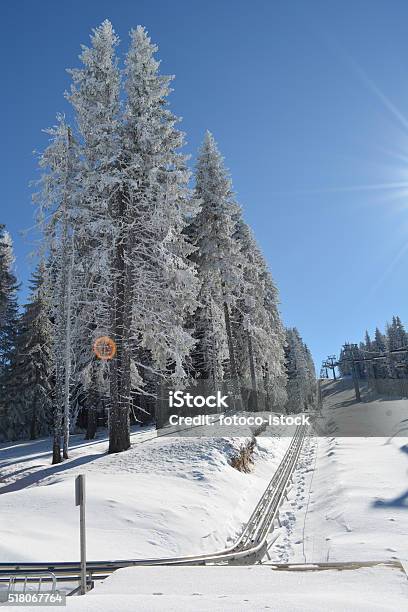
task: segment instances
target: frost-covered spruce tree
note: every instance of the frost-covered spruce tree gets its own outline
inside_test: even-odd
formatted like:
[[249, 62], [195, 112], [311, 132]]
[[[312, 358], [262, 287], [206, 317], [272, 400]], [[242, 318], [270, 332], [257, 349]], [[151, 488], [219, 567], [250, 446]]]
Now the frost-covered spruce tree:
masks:
[[278, 307], [279, 303], [278, 290], [267, 266], [263, 272], [265, 288], [265, 308], [268, 314], [269, 323], [272, 334], [269, 347], [268, 357], [264, 364], [265, 382], [265, 388], [267, 393], [267, 397], [270, 398], [272, 405], [281, 406], [286, 402], [287, 398], [286, 386], [287, 378], [285, 366], [284, 367], [285, 359], [284, 348], [286, 340], [286, 334], [280, 316]]
[[399, 316], [393, 316], [391, 324], [387, 324], [386, 329], [386, 341], [387, 349], [390, 353], [388, 360], [388, 366], [389, 376], [392, 378], [398, 378], [404, 375], [405, 365], [407, 361], [405, 353], [398, 354], [398, 352], [391, 352], [393, 351], [397, 351], [408, 347], [408, 335], [402, 322]]
[[84, 48], [80, 57], [85, 67], [71, 71], [74, 81], [69, 98], [76, 111], [84, 158], [84, 197], [88, 214], [86, 226], [89, 248], [93, 280], [86, 284], [95, 290], [88, 296], [91, 303], [98, 302], [98, 285], [100, 301], [109, 296], [109, 322], [96, 320], [99, 329], [108, 327], [108, 334], [115, 342], [116, 354], [110, 363], [110, 452], [122, 451], [130, 447], [129, 414], [132, 392], [143, 392], [143, 368], [149, 368], [160, 376], [180, 379], [185, 376], [184, 362], [193, 344], [192, 336], [182, 328], [188, 309], [195, 307], [196, 279], [194, 270], [187, 258], [191, 249], [182, 234], [187, 212], [187, 188], [188, 174], [184, 157], [177, 151], [183, 140], [182, 134], [174, 127], [178, 120], [168, 110], [166, 101], [171, 78], [159, 75], [159, 64], [154, 57], [156, 49], [142, 27], [131, 32], [131, 46], [126, 58], [125, 72], [127, 100], [123, 115], [119, 104], [120, 76], [114, 51], [118, 41], [110, 23], [106, 20], [91, 36], [91, 48]]
[[364, 350], [368, 352], [371, 352], [372, 350], [372, 341], [368, 331], [367, 329], [365, 333], [364, 344]]
[[172, 77], [159, 75], [159, 63], [154, 56], [158, 48], [152, 44], [144, 28], [140, 26], [131, 32], [131, 44], [126, 59], [126, 84], [127, 100], [121, 135], [122, 146], [121, 163], [122, 180], [112, 215], [115, 220], [116, 233], [112, 260], [115, 290], [113, 333], [117, 344], [117, 353], [111, 369], [111, 388], [113, 411], [111, 416], [110, 451], [115, 452], [126, 449], [129, 445], [129, 409], [131, 388], [143, 391], [141, 371], [148, 365], [140, 357], [147, 350], [152, 367], [161, 377], [178, 382], [186, 377], [185, 362], [195, 341], [184, 326], [186, 316], [196, 308], [197, 283], [196, 272], [188, 258], [192, 250], [184, 234], [187, 214], [193, 212], [189, 204], [187, 183], [189, 178], [185, 156], [178, 152], [183, 143], [183, 134], [176, 129], [177, 119], [166, 106]]
[[[212, 327], [215, 321], [219, 320], [218, 314], [221, 310], [223, 317], [223, 329], [228, 349], [229, 366], [234, 395], [238, 400], [240, 394], [237, 361], [231, 319], [231, 308], [235, 306], [239, 296], [243, 271], [242, 258], [238, 244], [235, 238], [236, 220], [241, 214], [234, 198], [231, 181], [216, 143], [211, 133], [207, 131], [197, 158], [195, 196], [201, 203], [201, 209], [191, 226], [191, 234], [197, 250], [193, 257], [197, 264], [201, 283], [202, 308], [197, 314], [197, 325], [207, 327], [199, 349], [203, 352], [203, 358], [207, 364], [211, 364], [215, 349], [214, 345], [209, 350], [216, 337]], [[217, 330], [218, 336], [222, 330]]]
[[[246, 381], [250, 381], [254, 397], [260, 391], [266, 394], [267, 409], [273, 405], [284, 406], [286, 399], [286, 381], [284, 348], [285, 340], [285, 332], [281, 320], [278, 307], [278, 292], [271, 276], [264, 258], [249, 227], [243, 220], [239, 219], [237, 223], [236, 237], [241, 251], [243, 266], [243, 274], [240, 293], [234, 311], [234, 319], [238, 322], [235, 326], [235, 335], [238, 346], [238, 357], [240, 377]], [[255, 399], [255, 409], [258, 407]]]
[[237, 359], [239, 376], [243, 386], [252, 390], [252, 407], [257, 410], [257, 395], [259, 388], [259, 377], [262, 373], [262, 361], [259, 365], [255, 355], [254, 336], [256, 332], [262, 333], [262, 327], [266, 327], [266, 313], [264, 309], [264, 285], [261, 276], [261, 256], [251, 231], [247, 224], [240, 217], [236, 224], [236, 236], [242, 256], [243, 271], [240, 296], [233, 310], [234, 326], [234, 335], [237, 347]]
[[311, 356], [308, 356], [306, 348], [296, 328], [290, 328], [286, 330], [286, 366], [288, 378], [287, 388], [288, 398], [288, 410], [292, 412], [301, 412], [308, 406], [311, 400], [309, 396], [311, 392], [311, 384], [313, 373], [311, 370]]
[[7, 388], [7, 393], [10, 400], [7, 425], [9, 437], [13, 439], [20, 438], [27, 438], [34, 439], [42, 435], [48, 435], [52, 428], [52, 378], [53, 374], [52, 351], [52, 327], [49, 315], [49, 306], [44, 284], [45, 270], [44, 264], [40, 263], [31, 280], [31, 293], [29, 301], [25, 306], [19, 321], [19, 330], [15, 348], [11, 362], [10, 376]]
[[55, 394], [54, 417], [53, 464], [62, 461], [61, 452], [61, 439], [63, 435], [63, 457], [67, 459], [68, 451], [70, 408], [71, 359], [73, 286], [74, 268], [74, 236], [75, 226], [78, 221], [77, 213], [78, 197], [78, 154], [71, 130], [62, 116], [58, 116], [58, 123], [54, 128], [47, 130], [51, 140], [49, 145], [42, 154], [39, 161], [43, 174], [40, 181], [40, 190], [35, 196], [35, 200], [38, 204], [38, 219], [43, 231], [44, 239], [43, 252], [49, 263], [45, 280], [46, 289], [50, 294], [50, 316], [54, 326], [53, 358], [55, 369]]
[[13, 245], [10, 234], [5, 230], [5, 226], [0, 223], [0, 372], [3, 372], [9, 362], [16, 338], [18, 310], [17, 301], [17, 281], [13, 269], [14, 262]]
[[340, 351], [339, 360], [339, 368], [340, 376], [342, 377], [351, 376], [351, 364], [349, 360], [349, 357], [346, 350], [345, 352], [344, 348], [343, 347]]
[[[386, 344], [386, 336], [382, 333], [378, 327], [376, 327], [372, 344], [372, 350], [379, 354], [384, 355], [387, 349]], [[388, 370], [386, 365], [385, 360], [375, 360], [373, 363], [374, 376], [378, 379], [382, 379], [388, 377]]]
[[112, 263], [117, 233], [116, 203], [121, 187], [121, 150], [119, 130], [121, 117], [120, 112], [120, 74], [116, 52], [119, 41], [110, 22], [106, 20], [91, 33], [91, 46], [83, 46], [80, 58], [83, 67], [69, 70], [73, 81], [70, 92], [65, 95], [75, 109], [81, 163], [79, 171], [79, 180], [81, 187], [79, 209], [75, 232], [76, 248], [79, 264], [76, 271], [82, 296], [76, 306], [73, 338], [79, 388], [85, 391], [89, 424], [87, 435], [91, 437], [95, 434], [95, 410], [98, 399], [97, 386], [105, 398], [109, 396], [110, 390], [106, 363], [97, 360], [92, 351], [92, 346], [96, 338], [103, 336], [112, 336], [112, 322], [116, 316], [114, 310], [114, 276]]
[[387, 324], [386, 330], [387, 342], [387, 347], [389, 351], [397, 350], [408, 346], [408, 336], [402, 323], [400, 317], [393, 315], [391, 324]]
[[228, 361], [228, 349], [225, 331], [225, 315], [223, 309], [207, 292], [206, 284], [202, 284], [198, 296], [199, 306], [194, 314], [187, 323], [192, 330], [196, 341], [196, 346], [193, 350], [191, 356], [192, 362], [191, 366], [193, 379], [208, 381], [215, 388], [222, 383], [224, 378], [225, 362]]
[[5, 230], [5, 226], [0, 223], [0, 413], [4, 414], [1, 419], [0, 430], [5, 435], [5, 430], [7, 422], [6, 415], [11, 409], [7, 396], [7, 388], [11, 374], [10, 369], [11, 361], [16, 342], [18, 325], [17, 282], [13, 268], [14, 263], [13, 244], [10, 234]]
[[316, 374], [314, 362], [309, 348], [306, 344], [303, 344], [304, 348], [306, 364], [307, 372], [307, 401], [308, 405], [312, 405], [314, 403], [317, 389], [316, 384]]
[[288, 380], [287, 385], [288, 403], [287, 407], [290, 412], [300, 412], [304, 409], [306, 377], [306, 363], [301, 348], [301, 344], [299, 340], [299, 336], [296, 329], [286, 329], [286, 365]]

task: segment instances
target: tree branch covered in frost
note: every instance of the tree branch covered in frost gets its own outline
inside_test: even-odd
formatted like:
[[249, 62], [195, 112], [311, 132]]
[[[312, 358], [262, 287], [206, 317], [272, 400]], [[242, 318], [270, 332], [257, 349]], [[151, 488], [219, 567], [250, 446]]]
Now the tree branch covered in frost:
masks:
[[[45, 263], [40, 272], [42, 320], [30, 321], [29, 326], [42, 329], [47, 358], [39, 362], [43, 391], [50, 382], [49, 404], [52, 401], [53, 461], [57, 463], [68, 456], [69, 434], [86, 412], [88, 438], [95, 436], [99, 409], [107, 411], [110, 452], [124, 451], [130, 446], [130, 417], [151, 415], [164, 385], [178, 387], [205, 378], [215, 385], [228, 384], [237, 408], [257, 408], [258, 395], [267, 409], [284, 406], [286, 400], [285, 335], [278, 308], [278, 292], [262, 254], [233, 194], [232, 182], [212, 133], [207, 132], [197, 159], [194, 192], [189, 189], [190, 172], [183, 151], [184, 135], [178, 128], [179, 120], [167, 106], [173, 77], [160, 74], [156, 48], [141, 25], [130, 32], [130, 45], [121, 71], [117, 55], [119, 40], [110, 22], [105, 21], [91, 33], [89, 46], [82, 46], [79, 67], [68, 70], [73, 82], [65, 97], [73, 107], [75, 122], [70, 127], [63, 116], [57, 116], [57, 124], [47, 132], [51, 140], [38, 160], [42, 173], [36, 198], [39, 224], [43, 233], [42, 256]], [[93, 351], [94, 341], [107, 336], [116, 351], [109, 362], [101, 359]], [[3, 275], [10, 266], [11, 251], [2, 235], [0, 271]], [[0, 298], [13, 306], [13, 277], [7, 295]], [[36, 432], [44, 429], [36, 418]]]

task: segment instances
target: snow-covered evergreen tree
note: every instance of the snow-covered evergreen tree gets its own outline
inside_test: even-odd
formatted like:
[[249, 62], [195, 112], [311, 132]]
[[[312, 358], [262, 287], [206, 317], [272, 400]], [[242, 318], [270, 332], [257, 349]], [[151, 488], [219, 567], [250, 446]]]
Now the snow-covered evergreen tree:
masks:
[[346, 351], [342, 350], [340, 356], [340, 372], [342, 376], [352, 375], [352, 368], [351, 355], [354, 359], [354, 367], [356, 374], [359, 378], [389, 379], [406, 378], [408, 374], [408, 354], [404, 349], [408, 348], [408, 335], [399, 316], [392, 316], [392, 322], [386, 324], [386, 334], [382, 333], [378, 327], [376, 328], [373, 341], [366, 330], [364, 342], [360, 342], [359, 346], [351, 345], [353, 348]]
[[[92, 33], [91, 48], [84, 48], [81, 57], [84, 67], [71, 72], [74, 82], [69, 98], [77, 112], [85, 165], [85, 202], [89, 202], [87, 227], [97, 243], [94, 252], [98, 260], [101, 249], [103, 264], [94, 276], [111, 294], [109, 332], [116, 345], [116, 354], [110, 365], [110, 452], [117, 452], [129, 447], [129, 409], [133, 391], [143, 392], [143, 368], [153, 368], [160, 377], [185, 378], [184, 362], [193, 344], [193, 339], [183, 326], [188, 311], [196, 306], [196, 277], [193, 267], [187, 258], [192, 250], [182, 233], [186, 223], [185, 218], [189, 211], [187, 183], [189, 177], [184, 156], [177, 151], [183, 143], [183, 136], [175, 127], [178, 120], [167, 108], [170, 78], [159, 74], [159, 63], [154, 56], [156, 49], [141, 26], [131, 32], [131, 46], [126, 58], [125, 83], [127, 99], [123, 114], [119, 103], [120, 77], [114, 52], [118, 41], [110, 23], [106, 21]], [[98, 269], [94, 259], [93, 270]]]
[[116, 227], [114, 213], [117, 198], [121, 188], [120, 101], [120, 86], [121, 80], [116, 51], [119, 41], [110, 22], [106, 20], [98, 27], [92, 31], [90, 47], [83, 46], [80, 58], [83, 67], [69, 70], [73, 81], [70, 92], [65, 95], [74, 107], [79, 134], [77, 139], [81, 164], [78, 170], [80, 189], [78, 210], [75, 225], [75, 239], [78, 262], [76, 273], [80, 290], [80, 299], [75, 306], [75, 328], [73, 333], [74, 351], [79, 387], [86, 395], [85, 405], [88, 411], [89, 425], [87, 435], [91, 438], [95, 432], [95, 408], [98, 401], [97, 386], [105, 398], [110, 396], [110, 388], [106, 363], [97, 360], [91, 348], [98, 337], [112, 336], [112, 313], [114, 298], [114, 277], [112, 269], [112, 251], [115, 240]]
[[77, 221], [78, 195], [78, 154], [71, 130], [62, 116], [58, 116], [58, 124], [47, 131], [51, 138], [51, 142], [40, 157], [40, 166], [43, 172], [40, 182], [41, 190], [34, 196], [38, 204], [38, 218], [44, 234], [44, 254], [49, 261], [45, 283], [50, 296], [49, 315], [54, 325], [53, 359], [55, 367], [55, 395], [54, 420], [53, 463], [59, 463], [61, 459], [61, 438], [63, 434], [63, 456], [67, 459], [70, 418], [70, 393], [72, 356], [71, 339], [74, 263], [74, 232]]
[[341, 377], [344, 377], [351, 376], [352, 372], [352, 368], [351, 363], [349, 360], [349, 357], [346, 350], [345, 352], [344, 348], [342, 348], [340, 352], [339, 359], [339, 372]]
[[288, 379], [287, 388], [288, 398], [287, 407], [290, 412], [300, 412], [313, 403], [315, 394], [315, 369], [311, 355], [307, 347], [303, 342], [297, 329], [295, 328], [290, 328], [286, 330], [286, 364]]
[[386, 346], [389, 353], [388, 360], [388, 369], [390, 378], [398, 378], [406, 375], [406, 365], [408, 362], [406, 353], [399, 354], [398, 351], [405, 348], [408, 348], [408, 335], [401, 321], [400, 317], [393, 315], [391, 324], [387, 324], [386, 329]]
[[392, 316], [392, 324], [387, 324], [386, 330], [387, 344], [387, 349], [390, 351], [401, 349], [408, 346], [408, 336], [402, 323], [400, 318], [397, 316]]
[[[66, 96], [75, 111], [75, 131], [62, 118], [50, 132], [51, 142], [39, 161], [44, 172], [38, 197], [45, 240], [44, 253], [48, 261], [45, 288], [52, 289], [47, 313], [54, 327], [53, 361], [55, 366], [54, 463], [61, 460], [61, 433], [64, 457], [68, 454], [69, 429], [74, 425], [79, 403], [89, 411], [87, 436], [95, 435], [95, 407], [109, 396], [109, 451], [118, 452], [130, 447], [129, 414], [135, 403], [144, 412], [143, 394], [155, 395], [162, 383], [183, 384], [191, 377], [207, 378], [216, 383], [231, 379], [237, 400], [245, 380], [254, 391], [263, 388], [270, 406], [285, 403], [284, 331], [279, 315], [277, 290], [264, 259], [235, 202], [230, 178], [212, 135], [207, 133], [197, 161], [195, 190], [193, 197], [188, 188], [189, 173], [184, 155], [179, 152], [184, 139], [167, 104], [172, 77], [159, 75], [159, 63], [155, 57], [157, 49], [141, 26], [133, 30], [123, 73], [119, 69], [116, 51], [119, 41], [109, 20], [92, 32], [90, 47], [82, 46], [81, 67], [69, 71], [74, 82]], [[116, 354], [109, 363], [98, 360], [91, 349], [95, 339], [107, 335], [115, 342]], [[311, 369], [304, 348], [305, 370]]]
[[286, 399], [286, 382], [284, 346], [285, 342], [285, 333], [278, 310], [278, 293], [263, 256], [250, 229], [242, 219], [238, 219], [235, 236], [239, 244], [243, 269], [242, 280], [238, 299], [233, 311], [235, 320], [234, 333], [237, 344], [237, 360], [241, 385], [252, 389], [254, 398], [260, 392], [266, 395], [266, 408], [270, 410], [274, 406], [284, 406]]
[[315, 366], [312, 355], [308, 346], [305, 343], [304, 346], [305, 357], [307, 370], [307, 399], [308, 405], [312, 405], [315, 400], [316, 393], [317, 389], [316, 384], [316, 373]]
[[13, 268], [14, 264], [13, 243], [10, 235], [5, 229], [5, 225], [0, 225], [0, 416], [1, 420], [0, 427], [0, 434], [5, 435], [5, 431], [7, 427], [7, 421], [6, 414], [10, 408], [7, 395], [7, 387], [9, 383], [11, 361], [17, 338], [18, 315], [17, 292], [18, 287]]
[[52, 351], [52, 328], [48, 313], [48, 298], [45, 293], [45, 267], [41, 262], [36, 271], [32, 276], [30, 300], [25, 306], [19, 321], [19, 329], [16, 344], [11, 361], [10, 375], [7, 386], [7, 394], [9, 399], [7, 415], [7, 433], [9, 439], [26, 438], [34, 439], [42, 435], [48, 435], [52, 427], [52, 378], [53, 374]]
[[201, 209], [191, 225], [190, 232], [193, 237], [193, 242], [197, 249], [193, 257], [197, 265], [201, 284], [201, 307], [197, 314], [197, 325], [202, 330], [198, 350], [201, 351], [202, 361], [212, 365], [206, 367], [212, 371], [211, 376], [216, 382], [226, 374], [220, 370], [220, 360], [214, 360], [214, 355], [221, 352], [226, 344], [228, 350], [229, 372], [235, 397], [239, 398], [239, 378], [230, 311], [237, 303], [242, 285], [243, 263], [239, 245], [235, 237], [237, 219], [240, 217], [240, 210], [234, 199], [231, 181], [216, 143], [211, 133], [207, 131], [196, 163], [196, 177], [195, 196], [201, 203]]
[[372, 343], [371, 338], [367, 330], [366, 330], [365, 334], [364, 345], [364, 349], [368, 352], [372, 351]]
[[[372, 350], [378, 355], [384, 355], [387, 349], [385, 336], [377, 326], [376, 328], [372, 345]], [[373, 362], [373, 368], [375, 377], [381, 379], [388, 377], [388, 370], [387, 365], [385, 360], [377, 360]]]

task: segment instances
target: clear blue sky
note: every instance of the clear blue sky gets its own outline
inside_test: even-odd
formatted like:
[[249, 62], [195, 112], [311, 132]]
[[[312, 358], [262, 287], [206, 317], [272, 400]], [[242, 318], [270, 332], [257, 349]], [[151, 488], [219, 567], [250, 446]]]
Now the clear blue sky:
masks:
[[172, 110], [182, 117], [188, 140], [186, 150], [194, 155], [207, 127], [214, 133], [231, 171], [235, 190], [267, 258], [281, 294], [281, 308], [286, 325], [297, 325], [318, 363], [327, 353], [337, 352], [344, 340], [359, 341], [367, 326], [370, 331], [397, 313], [408, 323], [408, 189], [408, 3], [404, 1], [361, 1], [185, 0], [95, 0], [62, 2], [51, 0], [1, 2], [1, 139], [2, 197], [0, 221], [6, 223], [15, 241], [18, 276], [25, 282], [30, 271], [30, 243], [18, 233], [34, 223], [29, 184], [38, 175], [32, 151], [42, 149], [47, 140], [40, 130], [53, 124], [56, 112], [70, 112], [62, 94], [70, 82], [64, 68], [76, 66], [81, 43], [88, 44], [90, 29], [109, 17], [126, 48], [129, 28], [143, 23], [159, 46], [163, 72], [177, 75], [171, 100]]

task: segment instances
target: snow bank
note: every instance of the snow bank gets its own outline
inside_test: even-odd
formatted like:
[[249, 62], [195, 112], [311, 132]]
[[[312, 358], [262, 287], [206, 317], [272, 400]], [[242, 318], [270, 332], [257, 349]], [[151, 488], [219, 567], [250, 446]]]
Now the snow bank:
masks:
[[1, 517], [0, 561], [65, 561], [79, 559], [78, 535], [79, 513], [74, 504], [74, 477], [85, 472], [87, 480], [87, 540], [88, 560], [156, 557], [203, 553], [222, 549], [238, 536], [286, 450], [290, 438], [260, 438], [254, 453], [254, 469], [246, 475], [232, 468], [229, 462], [246, 440], [238, 438], [182, 438], [168, 437], [145, 440], [153, 434], [142, 429], [132, 435], [133, 446], [129, 451], [115, 455], [106, 455], [106, 439], [86, 442], [75, 436], [70, 460], [56, 466], [50, 466], [49, 440], [2, 446]]
[[291, 572], [276, 571], [266, 566], [234, 567], [151, 567], [129, 568], [118, 571], [84, 597], [72, 597], [67, 600], [67, 610], [82, 612], [133, 612], [137, 610], [145, 610], [150, 612], [209, 611], [215, 612], [272, 610], [282, 612], [342, 612], [346, 610], [356, 612], [387, 612], [405, 609], [408, 592], [407, 577], [402, 571], [385, 566], [351, 571]]
[[408, 438], [400, 437], [408, 417], [408, 400], [376, 401], [359, 404], [354, 402], [353, 390], [341, 381], [337, 384], [330, 383], [324, 407], [327, 416], [336, 411], [336, 420], [349, 419], [368, 411], [376, 418], [386, 416], [393, 420], [393, 430], [400, 435], [392, 438], [376, 437], [313, 437], [305, 444], [299, 468], [295, 476], [295, 485], [289, 500], [282, 509], [283, 533], [273, 550], [276, 560], [296, 562], [357, 561], [400, 559], [408, 559]]

